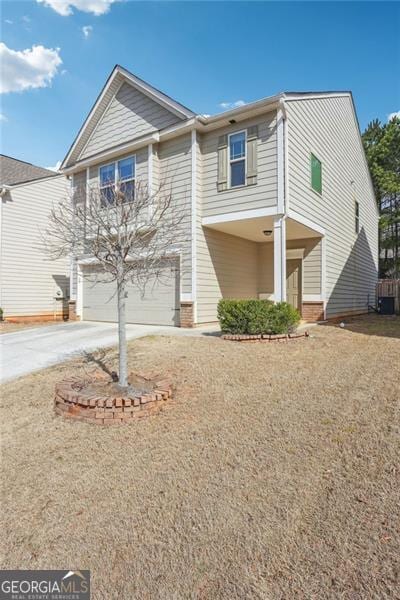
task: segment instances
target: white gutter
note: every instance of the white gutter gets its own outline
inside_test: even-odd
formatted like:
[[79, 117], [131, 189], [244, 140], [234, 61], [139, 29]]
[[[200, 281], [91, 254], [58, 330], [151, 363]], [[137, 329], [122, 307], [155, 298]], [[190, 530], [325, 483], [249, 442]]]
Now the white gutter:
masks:
[[268, 109], [272, 109], [277, 106], [283, 94], [281, 94], [250, 103], [240, 107], [209, 117], [205, 117], [202, 115], [197, 115], [179, 123], [162, 130], [124, 144], [78, 162], [72, 166], [61, 169], [62, 173], [67, 174], [79, 171], [89, 165], [96, 164], [100, 161], [110, 159], [122, 153], [128, 152], [147, 145], [150, 143], [157, 143], [183, 134], [194, 130], [205, 131], [209, 131], [216, 128], [221, 124], [228, 124], [231, 119], [243, 120], [264, 112]]
[[252, 111], [262, 111], [266, 108], [271, 107], [279, 102], [282, 97], [282, 94], [267, 97], [244, 105], [209, 117], [205, 117], [199, 114], [196, 118], [199, 122], [205, 125], [216, 123], [220, 121], [225, 121], [239, 116], [243, 116]]
[[160, 137], [158, 132], [155, 132], [150, 135], [140, 138], [128, 143], [113, 148], [107, 151], [78, 162], [71, 167], [62, 169], [62, 174], [67, 175], [84, 169], [89, 166], [98, 164], [100, 161], [107, 160], [120, 155], [137, 149], [159, 141]]

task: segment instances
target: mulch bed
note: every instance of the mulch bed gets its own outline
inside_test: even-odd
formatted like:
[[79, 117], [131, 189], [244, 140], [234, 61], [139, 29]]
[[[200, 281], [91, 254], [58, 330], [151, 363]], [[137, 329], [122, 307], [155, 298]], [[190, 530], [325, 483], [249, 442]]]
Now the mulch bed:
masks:
[[249, 334], [224, 334], [222, 338], [229, 341], [244, 342], [286, 342], [297, 339], [309, 337], [309, 334], [306, 330], [304, 333], [282, 334], [257, 334], [253, 335]]

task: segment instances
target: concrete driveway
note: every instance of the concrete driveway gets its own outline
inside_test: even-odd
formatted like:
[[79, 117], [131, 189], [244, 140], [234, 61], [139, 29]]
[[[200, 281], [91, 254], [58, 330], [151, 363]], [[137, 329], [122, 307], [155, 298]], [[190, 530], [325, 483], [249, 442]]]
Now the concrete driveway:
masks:
[[[117, 343], [117, 325], [113, 323], [87, 322], [75, 322], [28, 329], [6, 334], [0, 335], [0, 383], [63, 361], [84, 351], [92, 351], [99, 348], [112, 346]], [[203, 327], [191, 329], [182, 329], [174, 327], [142, 325], [135, 325], [129, 324], [127, 328], [127, 338], [132, 339], [150, 335], [162, 335], [199, 336], [219, 331], [217, 327]]]

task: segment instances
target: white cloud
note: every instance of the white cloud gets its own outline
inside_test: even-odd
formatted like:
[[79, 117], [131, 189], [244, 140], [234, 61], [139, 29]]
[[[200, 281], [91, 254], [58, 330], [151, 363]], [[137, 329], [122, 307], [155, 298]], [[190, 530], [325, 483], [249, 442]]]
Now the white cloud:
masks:
[[390, 121], [395, 117], [400, 118], [400, 109], [399, 111], [391, 113], [388, 116], [388, 121]]
[[107, 13], [113, 3], [120, 0], [38, 0], [36, 1], [50, 7], [59, 14], [63, 16], [68, 16], [72, 14], [74, 8], [78, 10], [96, 15], [101, 15]]
[[8, 120], [8, 118], [2, 113], [0, 113], [0, 121], [5, 122], [9, 121]]
[[9, 19], [5, 19], [5, 23], [10, 24], [8, 25], [12, 25], [13, 23], [13, 21]]
[[21, 18], [21, 20], [25, 23], [29, 24], [31, 22], [31, 18], [27, 15], [23, 15]]
[[58, 67], [63, 63], [59, 53], [60, 49], [52, 49], [46, 48], [40, 45], [20, 51], [16, 51], [7, 47], [4, 43], [0, 42], [0, 61], [2, 64], [2, 77], [0, 87], [0, 93], [6, 93], [16, 91], [20, 91], [32, 88], [40, 88], [49, 86], [51, 81], [58, 71]]
[[93, 27], [90, 25], [86, 26], [83, 26], [82, 28], [82, 32], [85, 39], [89, 38], [89, 37], [93, 31]]
[[45, 167], [48, 169], [52, 171], [58, 172], [59, 169], [61, 165], [61, 161], [60, 160], [56, 162], [55, 166]]
[[246, 103], [245, 101], [241, 100], [236, 100], [238, 101], [230, 102], [222, 102], [218, 105], [222, 108], [225, 109], [230, 109], [240, 107], [245, 105]]

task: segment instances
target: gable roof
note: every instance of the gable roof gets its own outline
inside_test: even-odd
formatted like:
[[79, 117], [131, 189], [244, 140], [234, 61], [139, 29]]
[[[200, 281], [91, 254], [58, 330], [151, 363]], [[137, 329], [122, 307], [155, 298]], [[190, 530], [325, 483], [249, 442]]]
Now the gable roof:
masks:
[[78, 158], [81, 152], [97, 125], [101, 117], [112, 99], [124, 82], [128, 83], [138, 90], [176, 115], [183, 121], [195, 116], [191, 110], [174, 100], [170, 97], [133, 74], [128, 70], [117, 64], [112, 71], [92, 108], [79, 131], [67, 154], [62, 163], [61, 168], [63, 168]]
[[[241, 106], [212, 115], [197, 114], [131, 73], [120, 65], [116, 65], [113, 70], [81, 128], [62, 163], [60, 169], [65, 173], [73, 172], [78, 168], [84, 168], [96, 162], [101, 158], [110, 160], [122, 152], [132, 151], [150, 142], [156, 142], [180, 135], [193, 129], [210, 131], [228, 123], [243, 120], [277, 108], [286, 101], [293, 101], [306, 99], [348, 96], [352, 103], [356, 121], [357, 119], [351, 91], [327, 91], [283, 92], [248, 103]], [[179, 121], [175, 124], [157, 131], [150, 132], [149, 135], [126, 140], [119, 144], [86, 157], [82, 155], [93, 133], [97, 127], [103, 115], [125, 81], [171, 112], [179, 117]]]
[[15, 158], [0, 154], [0, 185], [11, 186], [48, 177], [60, 175], [59, 173], [49, 170]]

